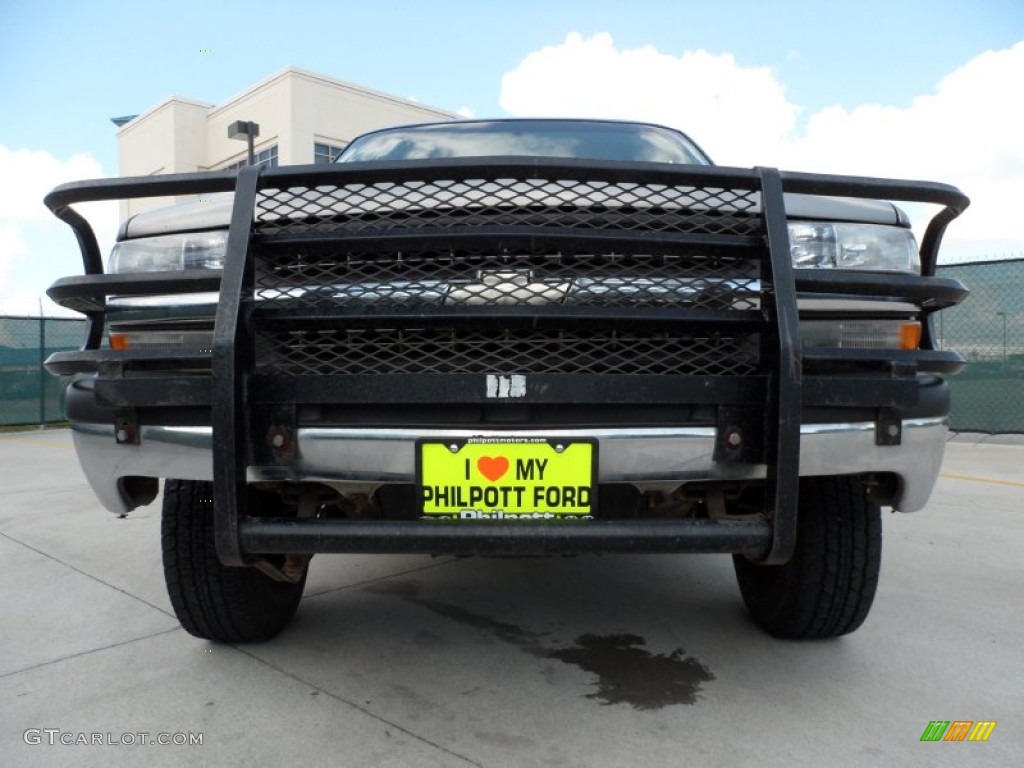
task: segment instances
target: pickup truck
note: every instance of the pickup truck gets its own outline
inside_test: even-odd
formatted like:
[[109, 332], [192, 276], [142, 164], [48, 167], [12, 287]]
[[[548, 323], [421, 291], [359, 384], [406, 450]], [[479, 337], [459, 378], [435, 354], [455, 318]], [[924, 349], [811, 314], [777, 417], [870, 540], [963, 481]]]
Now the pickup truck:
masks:
[[[833, 638], [861, 626], [873, 601], [879, 574], [882, 506], [910, 512], [925, 506], [939, 471], [947, 430], [949, 376], [965, 365], [957, 352], [935, 349], [931, 318], [967, 295], [960, 282], [934, 276], [939, 246], [946, 225], [969, 205], [959, 190], [942, 184], [715, 166], [685, 134], [655, 124], [583, 120], [500, 120], [439, 123], [384, 129], [353, 140], [337, 163], [76, 182], [55, 188], [45, 204], [75, 230], [85, 274], [60, 279], [47, 291], [55, 301], [87, 316], [82, 350], [52, 354], [47, 369], [68, 378], [66, 409], [83, 472], [103, 505], [121, 516], [163, 494], [162, 547], [167, 588], [179, 621], [193, 635], [227, 643], [274, 637], [294, 615], [315, 553], [414, 553], [504, 556], [597, 553], [729, 553], [749, 615], [771, 635], [788, 638]], [[71, 206], [78, 201], [190, 196], [200, 199], [138, 214], [124, 222], [105, 268], [91, 227]], [[891, 200], [935, 211], [918, 245], [906, 213]]]

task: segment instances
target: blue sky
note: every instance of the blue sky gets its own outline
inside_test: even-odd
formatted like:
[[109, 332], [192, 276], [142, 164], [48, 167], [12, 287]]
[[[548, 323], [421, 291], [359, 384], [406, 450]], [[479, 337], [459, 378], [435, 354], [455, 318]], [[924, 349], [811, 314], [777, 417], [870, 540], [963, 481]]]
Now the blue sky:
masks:
[[[77, 270], [73, 240], [23, 198], [42, 197], [37, 183], [117, 173], [114, 116], [140, 113], [173, 93], [217, 104], [289, 64], [450, 110], [465, 109], [478, 116], [554, 113], [657, 119], [687, 130], [721, 162], [884, 175], [914, 175], [961, 184], [982, 208], [954, 242], [958, 257], [1024, 252], [1024, 228], [996, 231], [982, 214], [995, 215], [1003, 197], [1024, 194], [1024, 139], [991, 127], [1016, 122], [1016, 131], [1024, 138], [1024, 0], [809, 2], [805, 1], [649, 2], [424, 1], [243, 3], [27, 2], [4, 0], [0, 13], [0, 170], [7, 192], [0, 192], [0, 311], [29, 311], [33, 297], [63, 272]], [[974, 169], [959, 159], [974, 154], [976, 143], [987, 150]], [[595, 87], [618, 76], [618, 87]]]

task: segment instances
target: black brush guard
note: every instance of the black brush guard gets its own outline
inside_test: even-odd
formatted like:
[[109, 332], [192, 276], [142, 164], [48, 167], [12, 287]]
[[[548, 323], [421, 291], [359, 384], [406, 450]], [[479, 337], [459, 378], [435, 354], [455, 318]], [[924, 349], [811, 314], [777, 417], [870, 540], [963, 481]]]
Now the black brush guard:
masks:
[[[792, 554], [795, 541], [802, 406], [874, 408], [879, 443], [900, 441], [889, 427], [917, 400], [917, 371], [956, 372], [964, 363], [957, 354], [933, 349], [930, 314], [960, 301], [966, 292], [957, 281], [933, 277], [942, 231], [969, 203], [957, 189], [940, 184], [741, 169], [508, 158], [281, 168], [79, 182], [60, 186], [45, 198], [49, 209], [74, 229], [83, 257], [86, 275], [58, 280], [47, 293], [58, 303], [84, 313], [89, 321], [82, 351], [51, 355], [46, 365], [55, 374], [98, 373], [96, 393], [105, 404], [119, 407], [119, 441], [130, 442], [145, 409], [185, 406], [209, 406], [213, 431], [214, 516], [218, 555], [225, 564], [245, 565], [261, 554], [329, 552], [534, 553], [575, 552], [740, 552], [766, 563], [784, 563]], [[493, 523], [457, 525], [429, 521], [381, 522], [256, 517], [245, 515], [247, 465], [286, 464], [294, 454], [294, 439], [279, 450], [268, 444], [267, 434], [296, 435], [296, 403], [343, 404], [482, 403], [480, 375], [459, 374], [429, 377], [266, 374], [255, 368], [254, 338], [261, 329], [400, 327], [415, 320], [416, 326], [571, 327], [581, 334], [592, 328], [686, 328], [757, 333], [761, 346], [756, 375], [680, 375], [624, 376], [536, 374], [545, 403], [717, 405], [719, 411], [715, 460], [766, 464], [769, 470], [763, 521], [670, 520], [610, 520], [558, 525]], [[257, 301], [256, 254], [287, 244], [327, 240], [367, 250], [403, 249], [413, 244], [499, 250], [527, 243], [556, 249], [571, 244], [629, 252], [655, 247], [704, 259], [740, 257], [758, 261], [757, 309], [619, 306], [349, 307], [261, 307]], [[314, 217], [297, 228], [258, 225], [255, 214], [261, 190], [322, 190], [434, 182], [501, 184], [510, 179], [568, 184], [619, 185], [668, 190], [681, 187], [760, 199], [759, 207], [740, 229], [717, 226], [576, 228], [571, 221], [550, 220], [465, 226], [455, 219], [426, 232], [391, 221], [377, 231], [323, 233]], [[90, 224], [70, 207], [73, 202], [201, 194], [235, 192], [223, 272], [107, 275]], [[794, 270], [791, 263], [784, 192], [930, 203], [943, 206], [931, 221], [921, 244], [922, 277]], [[924, 324], [921, 351], [822, 349], [800, 351], [798, 294], [898, 298], [921, 305]], [[106, 296], [161, 295], [220, 290], [212, 355], [199, 351], [118, 351], [102, 348]], [[736, 426], [764, 435], [759, 444], [736, 451], [724, 437]], [[810, 375], [803, 366], [831, 362], [863, 367], [856, 379], [822, 369]], [[125, 378], [129, 370], [167, 371], [157, 378]], [[180, 375], [181, 369], [210, 367], [210, 376]], [[290, 214], [302, 219], [301, 206]]]

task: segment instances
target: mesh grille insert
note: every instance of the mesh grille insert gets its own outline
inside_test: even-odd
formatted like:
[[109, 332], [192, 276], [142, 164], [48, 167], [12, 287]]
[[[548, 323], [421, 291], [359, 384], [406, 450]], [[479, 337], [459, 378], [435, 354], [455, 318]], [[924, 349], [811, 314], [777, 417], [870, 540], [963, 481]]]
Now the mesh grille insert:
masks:
[[[565, 178], [572, 171], [528, 168], [522, 177], [347, 182], [260, 190], [256, 205], [256, 303], [261, 308], [325, 313], [344, 308], [383, 314], [412, 307], [565, 306], [624, 308], [653, 307], [751, 311], [758, 309], [763, 252], [758, 192], [721, 186]], [[257, 367], [264, 374], [448, 374], [533, 373], [629, 375], [747, 375], [758, 371], [758, 337], [688, 330], [644, 331], [629, 328], [588, 330], [468, 327], [418, 328], [410, 317], [409, 327], [330, 330], [315, 327], [283, 331], [257, 323]]]
[[678, 306], [720, 309], [749, 310], [757, 308], [760, 264], [755, 260], [717, 257], [703, 258], [665, 254], [581, 253], [510, 250], [500, 253], [481, 251], [351, 253], [321, 246], [316, 248], [283, 248], [263, 251], [257, 260], [257, 300], [264, 304], [289, 308], [421, 304], [435, 306], [565, 305], [619, 307], [652, 306]]
[[708, 334], [590, 332], [526, 329], [468, 330], [445, 328], [437, 329], [378, 329], [331, 331], [258, 331], [256, 341], [257, 369], [264, 374], [486, 374], [491, 373], [636, 374], [748, 375], [757, 372], [757, 335], [731, 336]]
[[760, 232], [759, 195], [753, 191], [715, 186], [549, 178], [439, 179], [424, 181], [411, 180], [263, 189], [258, 194], [255, 213], [258, 234], [389, 232], [423, 228], [496, 226], [571, 227], [577, 229], [749, 235]]

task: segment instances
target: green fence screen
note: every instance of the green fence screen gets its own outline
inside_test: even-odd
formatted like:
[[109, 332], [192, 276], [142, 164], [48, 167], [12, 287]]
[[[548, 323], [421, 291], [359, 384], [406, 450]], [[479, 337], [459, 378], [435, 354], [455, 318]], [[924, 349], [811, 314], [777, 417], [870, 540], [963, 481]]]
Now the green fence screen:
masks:
[[45, 371], [41, 362], [52, 352], [79, 348], [83, 340], [85, 321], [78, 319], [0, 316], [0, 425], [43, 424], [63, 420], [63, 382]]
[[[939, 313], [934, 326], [940, 348], [959, 350], [970, 361], [965, 371], [951, 379], [953, 402], [951, 425], [954, 430], [993, 433], [1024, 433], [1024, 259], [985, 261], [938, 267], [940, 275], [962, 280], [972, 292], [961, 305]], [[0, 425], [39, 424], [63, 420], [63, 382], [45, 372], [41, 360], [54, 351], [78, 348], [83, 338], [84, 320], [74, 319], [0, 316]]]
[[939, 266], [938, 275], [960, 279], [972, 292], [961, 305], [939, 313], [934, 326], [941, 348], [957, 350], [970, 362], [965, 371], [951, 378], [952, 398], [951, 426], [954, 430], [993, 433], [1024, 433], [1024, 258]]

